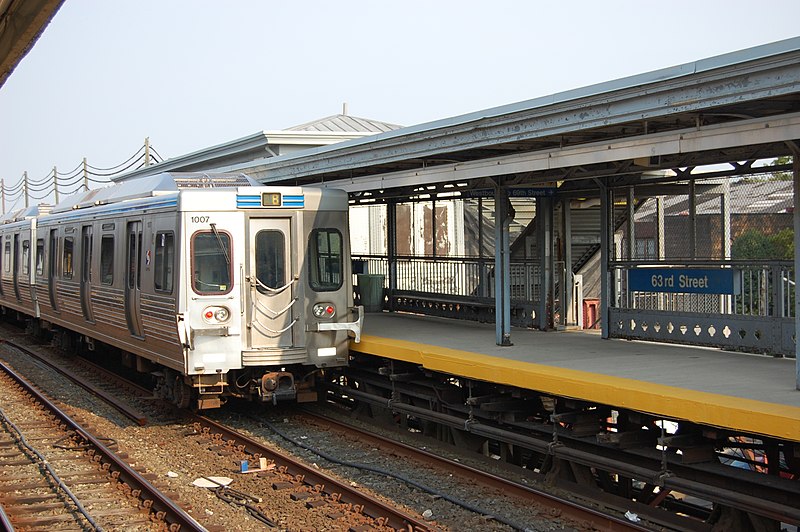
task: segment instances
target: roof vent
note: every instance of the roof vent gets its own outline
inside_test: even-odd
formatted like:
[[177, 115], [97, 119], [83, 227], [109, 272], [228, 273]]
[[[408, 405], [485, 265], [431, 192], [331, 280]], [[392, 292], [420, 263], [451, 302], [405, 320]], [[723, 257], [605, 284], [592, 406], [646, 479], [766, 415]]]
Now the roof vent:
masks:
[[232, 173], [228, 174], [186, 173], [174, 173], [172, 175], [176, 186], [180, 189], [219, 188], [230, 188], [250, 186], [254, 184], [252, 180], [244, 174], [236, 174]]

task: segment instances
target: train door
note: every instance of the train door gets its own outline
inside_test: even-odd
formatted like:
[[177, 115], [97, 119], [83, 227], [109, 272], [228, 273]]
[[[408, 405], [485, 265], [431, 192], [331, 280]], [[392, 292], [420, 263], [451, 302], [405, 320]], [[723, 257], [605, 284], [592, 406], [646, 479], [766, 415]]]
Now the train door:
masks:
[[92, 278], [92, 253], [93, 239], [92, 226], [88, 225], [82, 227], [81, 248], [81, 268], [80, 295], [82, 312], [85, 320], [89, 322], [94, 322], [91, 304]]
[[290, 347], [294, 345], [293, 326], [296, 322], [294, 306], [296, 301], [297, 279], [292, 270], [290, 218], [255, 218], [250, 220], [248, 250], [247, 279], [249, 283], [249, 295], [247, 305], [247, 314], [250, 348]]
[[127, 224], [126, 235], [126, 263], [125, 286], [125, 305], [127, 325], [132, 336], [143, 337], [143, 330], [140, 311], [140, 301], [142, 250], [142, 221], [134, 221]]
[[58, 310], [58, 305], [56, 284], [57, 278], [57, 269], [58, 231], [57, 229], [51, 229], [49, 235], [48, 266], [48, 287], [49, 297], [52, 309], [57, 312]]

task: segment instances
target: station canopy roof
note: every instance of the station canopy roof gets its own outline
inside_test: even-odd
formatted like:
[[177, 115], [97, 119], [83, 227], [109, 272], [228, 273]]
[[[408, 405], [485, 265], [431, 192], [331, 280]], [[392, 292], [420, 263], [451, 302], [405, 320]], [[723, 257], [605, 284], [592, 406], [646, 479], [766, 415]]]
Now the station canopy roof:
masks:
[[24, 56], [28, 53], [61, 6], [64, 0], [0, 0], [0, 88], [4, 84]]
[[246, 172], [264, 183], [342, 187], [354, 197], [403, 197], [424, 192], [447, 192], [446, 187], [490, 188], [496, 185], [519, 186], [559, 183], [560, 191], [597, 190], [597, 178], [612, 186], [639, 183], [644, 174], [675, 180], [687, 179], [693, 169], [703, 165], [739, 162], [727, 175], [748, 174], [754, 161], [793, 153], [800, 138], [800, 38], [793, 38], [677, 66], [423, 124], [226, 168]]

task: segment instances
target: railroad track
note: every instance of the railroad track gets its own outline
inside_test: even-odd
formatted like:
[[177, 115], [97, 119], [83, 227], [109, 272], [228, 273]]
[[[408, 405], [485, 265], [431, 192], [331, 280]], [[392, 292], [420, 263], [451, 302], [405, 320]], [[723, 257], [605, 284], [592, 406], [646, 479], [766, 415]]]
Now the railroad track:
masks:
[[[737, 446], [724, 431], [692, 432], [670, 436], [663, 428], [659, 434], [657, 420], [626, 411], [624, 424], [629, 430], [603, 432], [604, 419], [613, 414], [600, 405], [596, 408], [567, 401], [557, 410], [555, 401], [547, 404], [548, 397], [502, 398], [493, 396], [491, 391], [478, 391], [473, 401], [472, 382], [469, 387], [470, 398], [464, 398], [466, 387], [454, 386], [445, 375], [420, 371], [415, 365], [365, 357], [358, 358], [347, 370], [347, 381], [329, 383], [329, 397], [356, 415], [397, 428], [424, 432], [445, 442], [476, 441], [497, 453], [510, 466], [525, 465], [528, 472], [536, 471], [542, 481], [574, 494], [581, 500], [594, 501], [621, 514], [630, 512], [652, 526], [672, 530], [706, 531], [715, 525], [730, 529], [737, 523], [758, 523], [755, 528], [800, 524], [799, 490], [797, 482], [781, 476], [776, 466], [770, 475], [747, 471], [728, 464], [735, 455], [724, 448]], [[779, 463], [780, 452], [792, 457], [794, 448], [790, 445], [782, 449], [777, 442], [765, 441], [762, 445], [774, 450], [774, 464]], [[527, 400], [540, 403], [540, 408], [528, 417], [524, 415]], [[482, 398], [491, 398], [498, 406], [479, 408]], [[701, 436], [702, 447], [692, 448], [692, 438]], [[515, 406], [519, 411], [511, 417], [501, 417], [503, 409], [510, 413]], [[736, 530], [749, 530], [746, 524]]]
[[352, 487], [347, 483], [324, 473], [316, 468], [265, 445], [209, 418], [195, 415], [196, 432], [215, 444], [215, 448], [221, 452], [239, 453], [247, 456], [257, 464], [262, 457], [267, 459], [266, 469], [258, 473], [274, 490], [287, 490], [293, 500], [304, 501], [309, 508], [329, 507], [327, 514], [344, 525], [343, 530], [400, 530], [423, 532], [433, 529], [425, 521]]
[[[429, 523], [361, 491], [347, 483], [334, 478], [309, 465], [206, 417], [184, 412], [183, 436], [197, 439], [205, 450], [224, 456], [230, 463], [247, 461], [260, 469], [261, 459], [265, 459], [263, 470], [247, 476], [246, 492], [221, 485], [214, 490], [218, 497], [231, 504], [245, 508], [249, 515], [269, 526], [278, 526], [278, 520], [272, 516], [279, 512], [273, 508], [266, 509], [263, 503], [276, 501], [275, 492], [281, 492], [282, 498], [291, 501], [293, 516], [304, 511], [320, 514], [336, 528], [347, 530], [400, 530], [425, 532], [434, 529]], [[135, 396], [152, 398], [152, 392], [86, 360], [71, 363], [71, 370], [45, 356], [7, 340], [7, 345], [47, 365], [103, 400], [109, 395], [101, 390], [113, 381], [116, 387], [123, 386]], [[115, 396], [109, 404], [139, 425], [146, 425], [149, 421], [138, 409]], [[305, 522], [305, 516], [297, 515], [298, 522]], [[165, 403], [165, 408], [172, 410], [172, 406]], [[92, 379], [85, 378], [91, 373]]]
[[[339, 431], [343, 437], [354, 438], [389, 455], [398, 456], [426, 467], [431, 467], [459, 477], [466, 483], [477, 483], [497, 490], [510, 497], [515, 497], [527, 503], [541, 508], [540, 513], [553, 515], [580, 530], [607, 531], [642, 531], [649, 530], [631, 522], [612, 515], [606, 514], [589, 507], [580, 505], [572, 501], [500, 477], [443, 457], [428, 451], [393, 440], [314, 411], [305, 408], [302, 414], [316, 424], [322, 425], [325, 430]], [[499, 515], [493, 515], [493, 519], [498, 519]]]
[[125, 462], [125, 458], [112, 451], [113, 442], [104, 441], [76, 422], [5, 364], [0, 363], [0, 378], [4, 392], [0, 402], [2, 409], [2, 423], [7, 432], [0, 436], [0, 504], [4, 510], [6, 526], [28, 529], [72, 528], [77, 529], [126, 529], [157, 530], [166, 528], [173, 531], [206, 530], [189, 515]]
[[[206, 417], [199, 416], [182, 422], [186, 428], [181, 435], [190, 438], [206, 450], [224, 457], [232, 464], [246, 460], [257, 467], [261, 458], [266, 458], [265, 470], [251, 475], [236, 475], [237, 489], [214, 489], [220, 499], [245, 507], [250, 515], [267, 524], [277, 524], [277, 516], [283, 511], [263, 504], [267, 500], [274, 501], [279, 493], [293, 509], [289, 520], [305, 520], [300, 509], [323, 515], [328, 521], [341, 523], [342, 528], [370, 530], [379, 529], [430, 530], [434, 524], [408, 514], [354, 489], [350, 485], [323, 474], [317, 469], [276, 453], [274, 449]], [[505, 495], [538, 505], [538, 515], [560, 519], [581, 530], [644, 530], [635, 524], [541, 492], [466, 468], [453, 462], [445, 466], [464, 479], [465, 484], [488, 484]], [[108, 394], [97, 390], [104, 388], [125, 389], [130, 399], [122, 400], [116, 394], [110, 404], [138, 425], [142, 426], [150, 422], [142, 410], [128, 404], [129, 400], [137, 402], [144, 397], [154, 413], [158, 411], [152, 399], [152, 392], [80, 358], [69, 358], [70, 369], [21, 346], [6, 342], [12, 346], [68, 375], [72, 381], [83, 386], [104, 400]], [[391, 454], [422, 462], [436, 462], [439, 469], [443, 467], [440, 459], [429, 454], [424, 456], [411, 447], [401, 450], [390, 440], [377, 440], [372, 434], [362, 434], [357, 439], [370, 439], [373, 445]], [[355, 428], [340, 425], [335, 429], [341, 432], [343, 439], [353, 439]], [[253, 496], [228, 501], [238, 493]], [[489, 516], [498, 522], [504, 522], [501, 516]], [[520, 528], [516, 523], [507, 522], [511, 527]], [[170, 404], [168, 410], [175, 412]]]

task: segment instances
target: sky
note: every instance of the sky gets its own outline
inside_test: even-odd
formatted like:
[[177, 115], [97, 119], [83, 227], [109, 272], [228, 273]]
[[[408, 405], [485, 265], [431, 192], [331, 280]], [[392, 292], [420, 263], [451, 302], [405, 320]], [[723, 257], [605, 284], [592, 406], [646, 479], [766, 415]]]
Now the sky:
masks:
[[60, 173], [74, 169], [85, 156], [92, 166], [107, 168], [123, 162], [143, 145], [145, 136], [163, 158], [175, 157], [266, 130], [278, 130], [340, 113], [345, 101], [350, 115], [404, 125], [415, 125], [694, 61], [800, 35], [797, 25], [800, 3], [796, 0], [611, 1], [408, 0], [392, 2], [375, 0], [305, 0], [301, 2], [241, 0], [226, 2], [199, 0], [66, 0], [37, 43], [0, 89], [0, 178], [8, 190], [20, 183], [25, 170], [32, 181], [43, 180], [56, 165]]

